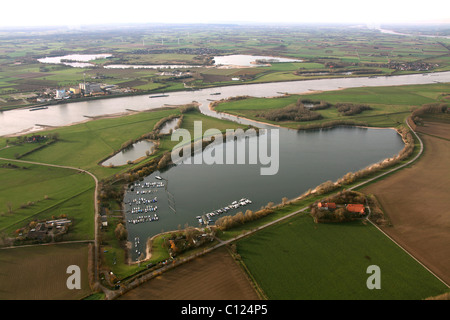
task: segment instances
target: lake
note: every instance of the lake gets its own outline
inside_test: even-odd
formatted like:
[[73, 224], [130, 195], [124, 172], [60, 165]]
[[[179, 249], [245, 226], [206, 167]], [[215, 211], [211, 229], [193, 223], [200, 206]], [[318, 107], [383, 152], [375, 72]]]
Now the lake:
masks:
[[152, 153], [155, 146], [154, 142], [145, 140], [140, 140], [142, 141], [137, 142], [122, 150], [110, 158], [109, 158], [102, 163], [102, 166], [111, 166], [109, 165], [118, 166], [125, 165], [129, 161], [134, 161], [142, 157], [146, 156], [147, 151], [148, 152]]
[[[94, 60], [107, 58], [113, 56], [110, 54], [73, 54], [69, 55], [53, 57], [46, 57], [37, 60], [42, 63], [59, 64], [63, 64], [68, 66], [82, 68], [96, 66], [93, 64], [87, 62]], [[61, 60], [73, 60], [71, 61], [63, 61]]]
[[[249, 209], [256, 211], [269, 202], [281, 203], [283, 196], [291, 199], [301, 195], [309, 189], [329, 180], [335, 181], [350, 171], [354, 172], [397, 154], [404, 146], [401, 138], [393, 129], [376, 129], [340, 127], [334, 129], [311, 131], [300, 131], [280, 129], [280, 148], [279, 169], [276, 175], [260, 175], [261, 165], [245, 164], [179, 164], [163, 172], [155, 172], [140, 182], [141, 185], [159, 182], [155, 177], [161, 176], [165, 187], [150, 187], [144, 188], [136, 186], [126, 192], [124, 199], [129, 240], [132, 244], [137, 236], [140, 240], [140, 245], [131, 252], [134, 261], [139, 256], [139, 252], [145, 252], [144, 247], [147, 238], [165, 231], [177, 230], [181, 226], [199, 226], [197, 217], [225, 207], [243, 198], [251, 200], [251, 204], [212, 217], [211, 223], [224, 214], [232, 214]], [[210, 152], [212, 147], [216, 153], [220, 148], [225, 155], [235, 148], [234, 144], [223, 143], [219, 146], [209, 147], [204, 152]], [[140, 217], [152, 217], [156, 213], [159, 220], [135, 223], [132, 223]], [[259, 137], [249, 137], [246, 142], [248, 151], [251, 145], [257, 145]], [[144, 210], [149, 206], [158, 206], [156, 211], [136, 213], [131, 211]], [[158, 202], [146, 205], [145, 202], [156, 198]], [[138, 205], [133, 199], [141, 199], [142, 203]], [[201, 152], [193, 157], [201, 157]]]
[[[230, 66], [251, 67], [266, 66], [271, 63], [278, 62], [302, 62], [302, 60], [296, 59], [275, 57], [269, 56], [263, 56], [241, 55], [228, 55], [224, 56], [214, 56], [215, 66]], [[257, 63], [256, 60], [261, 60], [262, 63]]]
[[110, 64], [112, 65], [108, 65], [104, 66], [104, 68], [109, 69], [183, 69], [192, 68], [205, 67], [202, 65], [137, 65], [117, 64]]

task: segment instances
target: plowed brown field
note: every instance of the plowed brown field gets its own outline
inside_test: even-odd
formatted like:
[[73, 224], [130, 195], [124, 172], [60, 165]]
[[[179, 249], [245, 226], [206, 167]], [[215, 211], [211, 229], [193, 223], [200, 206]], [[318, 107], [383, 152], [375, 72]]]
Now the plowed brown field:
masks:
[[191, 261], [148, 281], [119, 298], [119, 300], [255, 300], [259, 298], [250, 282], [244, 273], [225, 248], [220, 248], [212, 252]]
[[450, 284], [450, 171], [449, 163], [450, 155], [450, 141], [438, 137], [446, 138], [450, 136], [450, 123], [440, 123], [428, 122], [425, 127], [417, 127], [417, 131], [427, 133], [420, 136], [424, 144], [424, 153], [419, 160], [409, 167], [363, 189], [364, 193], [375, 194], [393, 226], [383, 228], [383, 230], [410, 253], [448, 284]]
[[[88, 244], [59, 244], [51, 245], [26, 247], [0, 250], [0, 300], [79, 300], [91, 293], [88, 278]], [[80, 267], [81, 275], [81, 289], [68, 289], [66, 283], [71, 274], [67, 274], [67, 268], [71, 265], [76, 265]]]

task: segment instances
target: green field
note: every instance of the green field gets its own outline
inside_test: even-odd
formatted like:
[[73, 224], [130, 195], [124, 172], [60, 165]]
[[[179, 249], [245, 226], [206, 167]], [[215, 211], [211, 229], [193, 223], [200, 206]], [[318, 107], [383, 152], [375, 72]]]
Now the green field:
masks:
[[[395, 127], [403, 123], [406, 118], [411, 112], [415, 108], [427, 103], [446, 102], [443, 95], [450, 93], [448, 85], [444, 84], [431, 84], [427, 85], [417, 85], [386, 87], [372, 87], [354, 88], [310, 94], [298, 95], [292, 95], [274, 98], [252, 98], [236, 101], [224, 102], [216, 105], [215, 110], [251, 119], [270, 123], [292, 128], [297, 128], [301, 125], [319, 124], [331, 121], [340, 120], [350, 120], [370, 126], [379, 127]], [[328, 109], [315, 111], [324, 116], [321, 120], [297, 122], [293, 121], [283, 121], [279, 122], [267, 120], [257, 116], [260, 113], [269, 110], [282, 108], [287, 106], [296, 102], [299, 98], [304, 99], [309, 99], [315, 101], [325, 101], [333, 104], [342, 103], [366, 104], [372, 107], [372, 110], [368, 110], [356, 115], [350, 116], [344, 116], [340, 115], [336, 108], [332, 107]]]
[[[93, 179], [87, 175], [73, 170], [15, 163], [19, 165], [19, 169], [0, 168], [0, 233], [9, 234], [22, 227], [32, 220], [41, 219], [50, 219], [54, 216], [58, 217], [64, 214], [73, 221], [73, 227], [68, 235], [63, 240], [80, 240], [93, 239], [94, 233], [94, 223], [93, 219], [94, 203], [93, 193], [95, 185]], [[8, 163], [7, 161], [0, 161], [0, 165]]]
[[[238, 252], [253, 278], [262, 289], [269, 299], [280, 300], [329, 300], [383, 300], [419, 300], [446, 292], [448, 288], [374, 227], [360, 222], [341, 224], [315, 224], [308, 214], [296, 216], [274, 226], [269, 227], [236, 243]], [[378, 265], [381, 271], [381, 289], [369, 290], [365, 284], [370, 275], [365, 272], [370, 265]]]

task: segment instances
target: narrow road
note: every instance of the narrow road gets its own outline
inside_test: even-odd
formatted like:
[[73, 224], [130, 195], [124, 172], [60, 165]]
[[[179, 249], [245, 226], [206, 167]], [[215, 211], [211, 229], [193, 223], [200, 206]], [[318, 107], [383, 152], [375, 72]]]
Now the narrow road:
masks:
[[89, 175], [93, 178], [95, 182], [94, 203], [94, 221], [95, 225], [94, 230], [94, 240], [95, 254], [94, 261], [95, 259], [94, 266], [94, 277], [96, 284], [98, 281], [98, 254], [99, 250], [98, 231], [99, 211], [97, 199], [98, 197], [98, 180], [96, 176], [90, 172], [86, 170], [78, 168], [67, 166], [51, 164], [37, 162], [13, 159], [4, 158], [0, 157], [0, 160], [30, 164], [44, 166], [74, 170], [80, 172], [85, 173]]

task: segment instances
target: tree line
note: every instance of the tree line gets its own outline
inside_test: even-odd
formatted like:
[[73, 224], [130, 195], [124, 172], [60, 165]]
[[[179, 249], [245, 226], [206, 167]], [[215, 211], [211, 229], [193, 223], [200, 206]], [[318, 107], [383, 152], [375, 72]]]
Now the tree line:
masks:
[[349, 116], [362, 113], [363, 111], [372, 109], [369, 105], [348, 103], [338, 103], [334, 105], [325, 101], [314, 101], [309, 99], [299, 98], [295, 104], [291, 104], [283, 108], [261, 112], [256, 114], [257, 117], [261, 117], [271, 121], [311, 121], [324, 119], [320, 113], [314, 111], [328, 109], [332, 107], [336, 108], [340, 115], [345, 116]]

